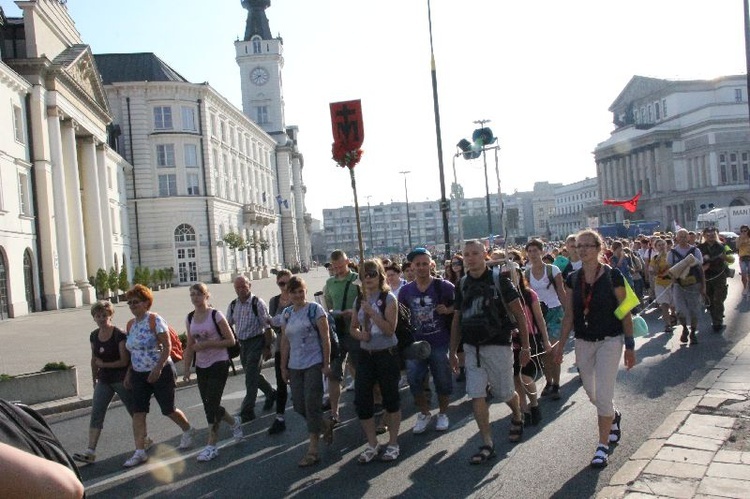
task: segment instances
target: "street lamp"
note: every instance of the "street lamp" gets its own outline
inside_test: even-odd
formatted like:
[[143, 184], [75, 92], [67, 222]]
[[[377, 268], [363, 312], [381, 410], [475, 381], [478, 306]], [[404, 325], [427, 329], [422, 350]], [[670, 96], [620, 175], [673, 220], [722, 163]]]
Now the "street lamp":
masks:
[[410, 173], [410, 171], [399, 171], [400, 174], [404, 175], [404, 182], [406, 205], [407, 226], [408, 244], [409, 250], [413, 249], [412, 243], [410, 223], [410, 215], [408, 195], [407, 180], [406, 175]]
[[369, 228], [369, 241], [370, 245], [371, 257], [373, 258], [375, 257], [374, 250], [374, 244], [372, 226], [372, 213], [371, 209], [370, 202], [371, 195], [367, 195], [368, 216]]
[[462, 248], [463, 242], [463, 231], [461, 209], [461, 204], [463, 197], [462, 189], [457, 182], [456, 167], [456, 158], [464, 153], [458, 151], [453, 157], [452, 162], [454, 181], [452, 189], [452, 194], [456, 204], [456, 211], [458, 230], [458, 249]]

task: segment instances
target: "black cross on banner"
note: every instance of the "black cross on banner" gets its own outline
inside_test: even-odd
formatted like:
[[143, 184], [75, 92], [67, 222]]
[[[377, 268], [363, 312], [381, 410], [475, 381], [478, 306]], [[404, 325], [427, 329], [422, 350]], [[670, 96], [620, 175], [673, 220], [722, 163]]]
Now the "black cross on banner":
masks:
[[330, 103], [330, 108], [334, 143], [345, 145], [348, 150], [354, 150], [360, 148], [363, 142], [364, 136], [364, 130], [360, 100], [355, 100], [351, 101]]

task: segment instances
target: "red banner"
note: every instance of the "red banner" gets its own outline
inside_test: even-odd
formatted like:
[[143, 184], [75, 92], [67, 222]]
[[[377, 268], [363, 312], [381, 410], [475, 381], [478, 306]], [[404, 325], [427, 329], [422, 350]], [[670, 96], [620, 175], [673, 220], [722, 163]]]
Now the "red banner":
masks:
[[628, 200], [621, 201], [617, 200], [604, 200], [603, 204], [607, 205], [620, 206], [629, 212], [636, 212], [637, 208], [638, 201], [641, 195], [641, 191], [632, 198]]
[[364, 138], [364, 128], [362, 115], [361, 100], [354, 100], [352, 101], [330, 103], [330, 109], [334, 144], [339, 145], [347, 150], [355, 150], [361, 148]]

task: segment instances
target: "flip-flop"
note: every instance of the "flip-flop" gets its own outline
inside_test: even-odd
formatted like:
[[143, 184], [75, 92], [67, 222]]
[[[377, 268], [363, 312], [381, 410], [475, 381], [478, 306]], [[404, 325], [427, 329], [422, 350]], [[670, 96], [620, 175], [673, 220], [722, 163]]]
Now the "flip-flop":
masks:
[[317, 454], [307, 453], [298, 463], [298, 467], [308, 467], [316, 464], [321, 460]]

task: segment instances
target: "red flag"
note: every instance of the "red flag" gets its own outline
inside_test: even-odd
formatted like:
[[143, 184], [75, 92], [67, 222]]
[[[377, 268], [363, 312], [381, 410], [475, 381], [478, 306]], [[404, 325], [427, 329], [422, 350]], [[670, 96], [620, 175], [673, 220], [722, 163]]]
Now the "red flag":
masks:
[[637, 206], [638, 200], [641, 195], [641, 191], [632, 198], [628, 200], [623, 201], [615, 200], [604, 200], [602, 204], [609, 205], [618, 206], [622, 206], [626, 210], [631, 213], [637, 211]]
[[333, 136], [335, 144], [339, 144], [349, 150], [354, 150], [359, 149], [362, 145], [364, 137], [364, 130], [361, 105], [361, 100], [355, 100], [351, 101], [330, 103], [330, 108]]

